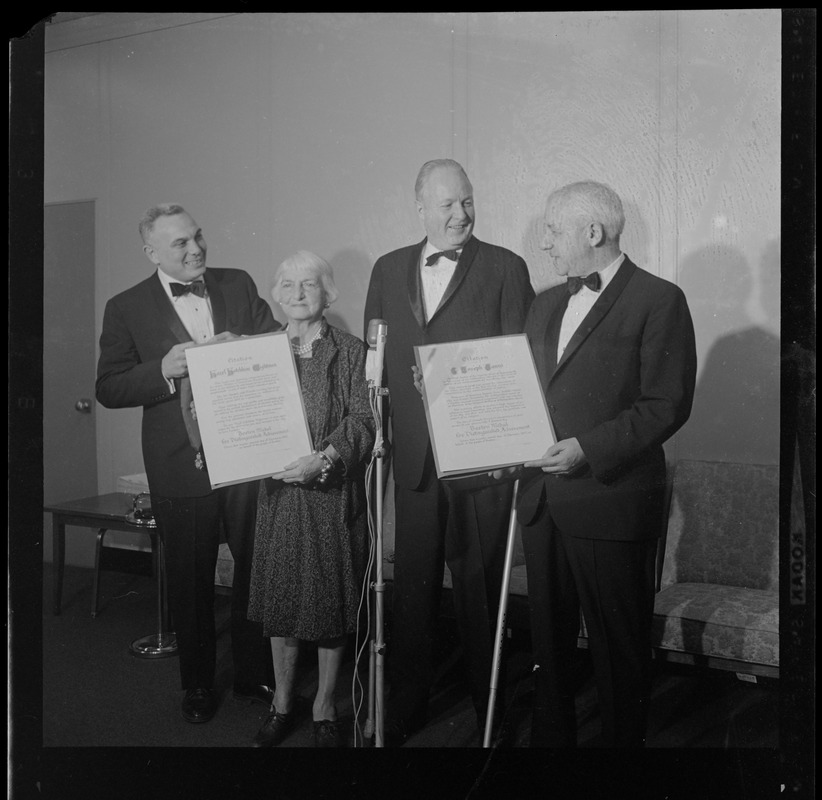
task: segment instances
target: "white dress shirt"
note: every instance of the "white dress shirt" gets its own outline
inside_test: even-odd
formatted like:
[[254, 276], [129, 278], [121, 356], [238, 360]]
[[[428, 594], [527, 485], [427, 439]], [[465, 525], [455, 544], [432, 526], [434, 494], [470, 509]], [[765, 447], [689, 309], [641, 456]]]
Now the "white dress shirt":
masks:
[[583, 320], [614, 276], [625, 258], [624, 252], [607, 267], [599, 271], [601, 282], [600, 290], [596, 292], [583, 285], [577, 293], [570, 296], [561, 326], [557, 352], [557, 361], [560, 360], [571, 338]]
[[[176, 296], [172, 294], [171, 283], [181, 283], [173, 279], [159, 268], [157, 273], [165, 292], [171, 301], [179, 318], [194, 342], [200, 345], [214, 337], [214, 330], [211, 306], [207, 290], [205, 297], [202, 298], [192, 293]], [[171, 392], [175, 392], [173, 379], [166, 378]]]
[[[430, 319], [436, 311], [455, 270], [457, 263], [441, 256], [432, 266], [426, 266], [426, 261], [429, 256], [441, 250], [428, 242], [423, 250], [420, 267], [422, 281], [424, 310], [426, 321]], [[457, 253], [462, 253], [460, 248]]]

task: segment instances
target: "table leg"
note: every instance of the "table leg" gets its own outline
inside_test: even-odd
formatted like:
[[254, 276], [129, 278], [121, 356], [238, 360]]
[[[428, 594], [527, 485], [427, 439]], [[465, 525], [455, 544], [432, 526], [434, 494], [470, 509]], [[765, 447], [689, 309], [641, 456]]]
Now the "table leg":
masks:
[[98, 609], [99, 591], [99, 577], [103, 544], [103, 540], [107, 530], [106, 528], [100, 528], [98, 531], [95, 554], [95, 563], [93, 583], [92, 602], [91, 617], [96, 618]]
[[59, 514], [52, 512], [53, 554], [53, 615], [61, 615], [61, 604], [63, 581], [65, 554], [65, 526]]

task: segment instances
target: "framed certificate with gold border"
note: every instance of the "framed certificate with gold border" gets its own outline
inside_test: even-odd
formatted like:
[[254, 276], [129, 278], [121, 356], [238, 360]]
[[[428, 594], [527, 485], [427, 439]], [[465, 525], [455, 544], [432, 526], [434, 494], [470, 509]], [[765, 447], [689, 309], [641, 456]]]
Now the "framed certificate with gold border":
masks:
[[423, 398], [438, 478], [457, 478], [517, 465], [541, 458], [556, 439], [526, 334], [511, 335], [420, 346], [415, 347], [415, 359], [423, 377]]
[[187, 349], [186, 355], [197, 420], [210, 481], [213, 488], [259, 479], [280, 471], [288, 464], [313, 450], [296, 366], [288, 337], [281, 331], [197, 346]]

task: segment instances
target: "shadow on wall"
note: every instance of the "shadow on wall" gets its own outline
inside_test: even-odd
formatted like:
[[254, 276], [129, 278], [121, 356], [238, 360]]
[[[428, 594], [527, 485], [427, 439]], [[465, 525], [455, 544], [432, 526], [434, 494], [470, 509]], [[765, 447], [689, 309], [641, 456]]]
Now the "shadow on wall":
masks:
[[711, 246], [700, 249], [685, 259], [680, 268], [680, 285], [687, 297], [695, 325], [700, 368], [692, 413], [678, 440], [680, 458], [765, 464], [777, 464], [779, 453], [779, 384], [780, 342], [777, 334], [779, 323], [779, 241], [774, 241], [767, 246], [756, 269], [750, 266], [738, 250], [724, 246]]
[[332, 267], [336, 284], [340, 294], [336, 304], [339, 310], [346, 309], [349, 313], [343, 315], [332, 306], [330, 312], [326, 315], [329, 323], [358, 337], [363, 338], [362, 316], [373, 264], [366, 252], [351, 248], [338, 251], [328, 259]]
[[645, 216], [638, 205], [622, 197], [625, 216], [625, 225], [620, 241], [622, 251], [638, 266], [653, 274], [668, 278], [665, 267], [669, 268], [673, 265], [658, 264], [658, 253], [650, 253], [651, 241]]
[[540, 294], [558, 283], [559, 279], [552, 265], [552, 261], [546, 252], [541, 250], [541, 244], [544, 232], [544, 212], [530, 218], [525, 228], [519, 253], [525, 261], [528, 268], [532, 286], [536, 294]]

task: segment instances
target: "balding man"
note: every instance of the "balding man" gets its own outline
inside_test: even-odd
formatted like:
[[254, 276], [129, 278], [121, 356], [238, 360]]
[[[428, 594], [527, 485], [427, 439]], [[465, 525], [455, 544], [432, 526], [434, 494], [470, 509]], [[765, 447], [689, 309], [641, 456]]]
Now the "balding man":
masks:
[[242, 270], [206, 268], [206, 244], [200, 227], [180, 205], [165, 204], [150, 208], [138, 224], [145, 255], [157, 269], [147, 278], [107, 302], [101, 336], [96, 388], [97, 400], [107, 408], [143, 407], [142, 448], [154, 515], [165, 550], [169, 605], [177, 639], [183, 697], [180, 713], [190, 723], [205, 723], [215, 715], [220, 697], [215, 689], [216, 641], [214, 610], [214, 576], [222, 528], [234, 559], [231, 628], [235, 697], [270, 704], [273, 698], [273, 669], [267, 640], [263, 638], [261, 626], [246, 619], [256, 508], [257, 482], [212, 489], [203, 455], [191, 434], [190, 405], [186, 350], [199, 343], [274, 331], [279, 328], [267, 303], [260, 298], [251, 277]]
[[525, 261], [508, 249], [478, 241], [473, 235], [475, 216], [473, 188], [461, 164], [447, 158], [424, 163], [415, 182], [416, 208], [426, 235], [424, 240], [380, 257], [373, 268], [365, 309], [365, 326], [372, 319], [383, 319], [389, 324], [384, 360], [391, 404], [393, 474], [395, 485], [395, 555], [391, 637], [388, 650], [389, 693], [385, 731], [386, 745], [398, 745], [425, 723], [434, 674], [433, 648], [445, 562], [451, 571], [455, 609], [481, 741], [485, 723], [492, 664], [496, 610], [498, 604], [511, 499], [511, 482], [483, 486], [460, 480], [441, 481], [437, 478], [423, 402], [413, 382], [414, 346], [524, 332], [525, 316], [534, 294]]

